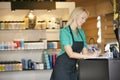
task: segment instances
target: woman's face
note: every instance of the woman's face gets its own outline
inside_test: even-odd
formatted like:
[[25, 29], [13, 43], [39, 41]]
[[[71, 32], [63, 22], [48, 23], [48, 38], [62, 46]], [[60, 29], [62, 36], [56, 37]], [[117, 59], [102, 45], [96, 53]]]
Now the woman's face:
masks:
[[88, 14], [84, 12], [83, 13], [78, 15], [76, 19], [76, 22], [78, 26], [81, 26], [86, 20], [88, 16]]

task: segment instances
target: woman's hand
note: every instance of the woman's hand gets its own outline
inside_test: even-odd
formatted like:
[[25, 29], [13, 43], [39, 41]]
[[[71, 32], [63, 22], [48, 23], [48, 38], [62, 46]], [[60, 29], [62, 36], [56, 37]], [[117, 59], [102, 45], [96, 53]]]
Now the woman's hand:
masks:
[[101, 54], [95, 52], [93, 53], [92, 53], [91, 57], [97, 57]]
[[100, 56], [100, 53], [102, 52], [94, 50], [96, 52], [92, 53], [90, 54], [92, 54], [91, 57], [96, 57]]
[[84, 58], [91, 58], [98, 57], [101, 53], [101, 51], [97, 51], [95, 48], [93, 53], [91, 53], [86, 49], [88, 48], [83, 48], [83, 52]]

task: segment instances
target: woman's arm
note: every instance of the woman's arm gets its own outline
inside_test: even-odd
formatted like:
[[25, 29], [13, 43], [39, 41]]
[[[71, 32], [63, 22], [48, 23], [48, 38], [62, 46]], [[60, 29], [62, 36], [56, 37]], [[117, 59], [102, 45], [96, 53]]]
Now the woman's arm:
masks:
[[88, 48], [83, 48], [82, 52], [81, 53], [73, 52], [73, 51], [70, 45], [68, 45], [64, 47], [65, 50], [69, 57], [72, 58], [80, 59], [87, 58], [100, 56], [99, 55], [97, 52], [93, 53], [89, 53], [87, 49]]

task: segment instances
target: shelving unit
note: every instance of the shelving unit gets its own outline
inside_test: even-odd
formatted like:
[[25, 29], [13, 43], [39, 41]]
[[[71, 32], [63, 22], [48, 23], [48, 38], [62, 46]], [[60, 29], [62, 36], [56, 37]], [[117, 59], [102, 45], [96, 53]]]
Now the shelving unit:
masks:
[[[24, 41], [40, 41], [42, 39], [46, 39], [46, 31], [44, 30], [0, 30], [0, 35], [1, 39], [0, 37], [0, 42], [6, 42], [4, 43], [10, 42], [15, 40], [13, 39], [24, 39]], [[0, 50], [0, 61], [20, 61], [20, 63], [22, 59], [31, 59], [35, 62], [42, 62], [42, 50], [45, 50], [43, 49], [15, 49], [11, 50], [7, 49], [9, 50], [5, 49], [6, 50], [2, 49], [4, 50]]]
[[[59, 29], [47, 30], [38, 30], [38, 28], [34, 30], [31, 29], [25, 30], [27, 28], [24, 26], [20, 27], [10, 27], [0, 28], [1, 29], [0, 32], [0, 42], [4, 41], [5, 42], [13, 41], [13, 39], [24, 39], [26, 41], [40, 41], [42, 39], [47, 39], [49, 41], [54, 41], [59, 40]], [[17, 79], [23, 80], [27, 79], [28, 80], [49, 80], [50, 75], [52, 70], [29, 70], [27, 71], [16, 71], [4, 72], [0, 72], [0, 80], [19, 80]], [[41, 62], [42, 60], [42, 55], [41, 55], [43, 50], [38, 49], [34, 49], [26, 50], [28, 49], [24, 49], [20, 50], [4, 50], [6, 51], [0, 50], [0, 61], [4, 61], [15, 60], [20, 61], [24, 58], [31, 59], [37, 62]], [[0, 4], [1, 4], [0, 8], [1, 12], [1, 16], [0, 21], [23, 21], [23, 20], [25, 16], [30, 11], [28, 10], [17, 10], [13, 13], [12, 11], [11, 13], [11, 6], [10, 2], [1, 2]], [[69, 2], [65, 3], [61, 2], [56, 2], [56, 8], [55, 12], [54, 9], [52, 15], [55, 15], [56, 18], [60, 18], [59, 17], [63, 18], [63, 20], [67, 20], [68, 15], [75, 7], [75, 2]], [[36, 17], [37, 15], [37, 21], [45, 20], [43, 19], [45, 18], [47, 20], [51, 19], [53, 16], [49, 15], [51, 14], [46, 13], [46, 10], [35, 10], [34, 13]], [[47, 51], [52, 54], [57, 53], [60, 51], [58, 50], [52, 49], [48, 49]], [[5, 29], [7, 30], [2, 30]], [[62, 14], [61, 12], [62, 10]]]
[[48, 41], [59, 40], [59, 33], [60, 29], [47, 29], [46, 32], [46, 37]]
[[0, 41], [13, 41], [15, 39], [24, 39], [26, 41], [40, 41], [40, 39], [45, 39], [46, 37], [46, 30], [36, 30], [38, 29], [33, 30], [31, 29], [27, 30], [23, 30], [19, 29], [21, 30], [0, 30], [0, 38], [1, 36]]
[[27, 70], [29, 71], [21, 71], [7, 72], [0, 72], [0, 80], [49, 80], [52, 70], [29, 70], [31, 71]]
[[[0, 30], [0, 42], [4, 41], [5, 42], [13, 41], [15, 39], [24, 39], [26, 41], [39, 41], [43, 39], [49, 39], [45, 37], [48, 36], [48, 37], [53, 36], [56, 32], [57, 34], [56, 36], [58, 37], [59, 32], [58, 30], [54, 32], [53, 29], [51, 32], [50, 30], [50, 36], [49, 33], [45, 30]], [[20, 61], [20, 63], [22, 59], [30, 59], [34, 61], [35, 62], [42, 62], [42, 54], [44, 49], [17, 49], [13, 50], [0, 50], [0, 61]], [[0, 71], [0, 80], [8, 80], [6, 79], [13, 80], [19, 80], [17, 79], [26, 80], [24, 79], [33, 80], [49, 80], [52, 70], [43, 70], [45, 69], [41, 70], [40, 69], [38, 70], [26, 70], [14, 71], [16, 70], [12, 71]], [[48, 49], [47, 51], [52, 54], [60, 52], [59, 51], [59, 49]], [[58, 38], [56, 39], [57, 38], [52, 39], [54, 38], [50, 39], [54, 41], [55, 39], [58, 40]]]

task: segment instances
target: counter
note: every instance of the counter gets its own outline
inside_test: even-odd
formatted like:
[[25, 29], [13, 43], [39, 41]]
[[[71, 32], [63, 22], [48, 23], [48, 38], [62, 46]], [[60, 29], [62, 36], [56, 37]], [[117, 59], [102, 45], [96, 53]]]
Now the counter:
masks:
[[79, 60], [78, 63], [78, 74], [79, 80], [120, 80], [120, 59], [82, 59], [84, 60]]

